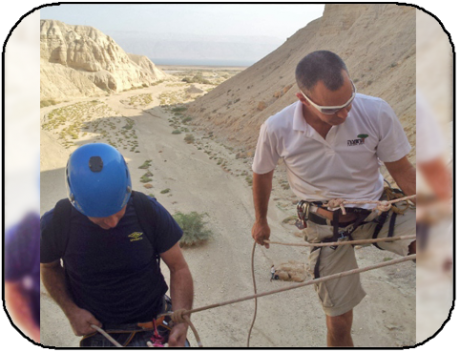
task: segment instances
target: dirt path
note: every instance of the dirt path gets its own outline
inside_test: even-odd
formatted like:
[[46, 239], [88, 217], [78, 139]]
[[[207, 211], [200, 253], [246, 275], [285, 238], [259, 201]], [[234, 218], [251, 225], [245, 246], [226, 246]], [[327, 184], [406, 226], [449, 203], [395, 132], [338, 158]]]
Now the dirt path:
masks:
[[[250, 233], [253, 221], [252, 190], [246, 178], [250, 173], [250, 157], [237, 157], [238, 150], [225, 145], [202, 132], [193, 131], [193, 126], [182, 124], [195, 137], [195, 143], [188, 144], [183, 140], [187, 132], [171, 134], [176, 127], [170, 125], [175, 113], [159, 107], [162, 93], [181, 90], [181, 87], [168, 87], [162, 85], [97, 99], [111, 108], [110, 116], [91, 115], [92, 120], [101, 120], [115, 124], [108, 137], [120, 132], [127, 117], [134, 122], [131, 129], [136, 137], [125, 138], [131, 142], [138, 141], [134, 151], [121, 149], [129, 164], [134, 189], [153, 194], [171, 213], [196, 211], [207, 213], [208, 226], [214, 233], [213, 239], [202, 247], [183, 250], [191, 269], [195, 285], [195, 308], [253, 294], [250, 259], [253, 242]], [[353, 336], [356, 347], [397, 347], [413, 345], [415, 340], [415, 263], [405, 263], [399, 266], [387, 268], [362, 274], [363, 285], [368, 295], [356, 309]], [[312, 286], [259, 299], [258, 315], [251, 339], [251, 347], [324, 347], [326, 339], [325, 319]], [[253, 312], [253, 302], [244, 302], [195, 314], [192, 318], [206, 347], [244, 347]], [[67, 156], [75, 147], [64, 148], [56, 142], [56, 131], [42, 131], [42, 185], [41, 212], [50, 209], [58, 199], [65, 197], [64, 169]], [[273, 246], [268, 250], [257, 247], [255, 259], [255, 268], [259, 292], [290, 286], [291, 282], [269, 281], [271, 265], [293, 260], [299, 262], [307, 262], [307, 249], [300, 247]], [[282, 171], [277, 171], [270, 206], [269, 220], [274, 241], [303, 242], [295, 235], [295, 227], [282, 224], [284, 219], [295, 214], [292, 195], [284, 186]], [[74, 336], [64, 315], [43, 290], [41, 305], [42, 313], [41, 332], [42, 344], [50, 346], [77, 346], [79, 339]], [[360, 266], [378, 263], [396, 256], [367, 246], [356, 251]], [[139, 178], [147, 171], [137, 168], [147, 160], [151, 160], [152, 189], [145, 189]], [[146, 93], [152, 94], [153, 101], [138, 107], [121, 102]], [[99, 140], [100, 133], [75, 139], [75, 145]], [[42, 109], [42, 120], [50, 112], [53, 108]], [[190, 331], [189, 340], [195, 345], [194, 337]], [[76, 104], [72, 102], [61, 106]]]

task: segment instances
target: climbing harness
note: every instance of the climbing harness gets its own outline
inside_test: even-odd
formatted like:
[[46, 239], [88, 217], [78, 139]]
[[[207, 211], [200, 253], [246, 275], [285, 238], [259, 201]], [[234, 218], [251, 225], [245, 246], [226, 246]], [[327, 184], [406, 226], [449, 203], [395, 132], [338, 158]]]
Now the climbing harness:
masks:
[[[309, 202], [302, 200], [297, 205], [297, 210], [298, 220], [296, 224], [299, 229], [306, 229], [308, 220], [319, 225], [333, 225], [333, 234], [331, 238], [324, 239], [323, 242], [336, 242], [340, 239], [347, 237], [353, 240], [352, 234], [358, 227], [367, 223], [366, 219], [374, 210], [378, 214], [376, 218], [370, 221], [378, 223], [373, 234], [375, 240], [388, 218], [389, 211], [392, 210], [389, 227], [389, 233], [388, 237], [393, 237], [395, 224], [397, 215], [402, 215], [410, 205], [407, 200], [414, 198], [415, 196], [404, 197], [403, 192], [396, 188], [385, 187], [380, 201], [346, 201], [342, 199], [333, 199], [326, 202]], [[344, 204], [368, 204], [371, 203], [376, 204], [375, 209], [349, 208], [345, 209]], [[316, 214], [319, 208], [323, 208], [332, 209], [332, 221], [329, 220]], [[346, 215], [347, 211], [356, 214], [356, 219], [345, 222], [339, 222], [339, 214]], [[404, 208], [399, 208], [392, 203], [401, 202], [402, 200], [406, 203]], [[378, 245], [374, 244], [377, 248], [381, 249]]]
[[[133, 324], [106, 324], [103, 329], [93, 325], [91, 326], [102, 335], [114, 345], [118, 347], [164, 347], [168, 340], [170, 332], [173, 326], [172, 318], [168, 315], [158, 315], [157, 317], [148, 322]], [[80, 347], [100, 347], [97, 340], [94, 344], [93, 339], [98, 339], [97, 333], [93, 333], [83, 337], [80, 343]], [[164, 296], [164, 312], [172, 313], [172, 303], [170, 297]], [[190, 347], [190, 343], [186, 339], [184, 347]], [[134, 340], [135, 344], [131, 345]]]

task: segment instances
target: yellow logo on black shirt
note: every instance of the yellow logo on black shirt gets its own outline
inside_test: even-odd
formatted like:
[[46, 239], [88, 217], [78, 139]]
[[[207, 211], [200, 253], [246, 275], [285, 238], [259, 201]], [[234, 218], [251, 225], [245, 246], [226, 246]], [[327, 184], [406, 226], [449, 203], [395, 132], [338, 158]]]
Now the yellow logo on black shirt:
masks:
[[135, 232], [131, 234], [128, 237], [130, 238], [130, 242], [138, 241], [143, 239], [142, 235], [144, 234], [140, 232]]

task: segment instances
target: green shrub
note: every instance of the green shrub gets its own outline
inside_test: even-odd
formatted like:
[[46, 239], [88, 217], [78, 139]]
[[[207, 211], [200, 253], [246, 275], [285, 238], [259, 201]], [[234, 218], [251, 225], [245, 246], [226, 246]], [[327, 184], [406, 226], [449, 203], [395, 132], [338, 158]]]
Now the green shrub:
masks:
[[185, 141], [189, 144], [193, 143], [195, 140], [194, 136], [191, 134], [186, 134], [186, 136], [184, 138]]
[[182, 237], [179, 242], [181, 247], [190, 247], [198, 245], [204, 243], [212, 237], [212, 231], [205, 228], [206, 222], [203, 221], [203, 218], [208, 215], [205, 213], [201, 213], [193, 212], [186, 214], [178, 212], [172, 216], [182, 229], [184, 233]]
[[182, 106], [178, 107], [175, 107], [170, 110], [175, 113], [180, 113], [188, 109], [186, 108], [188, 107]]
[[170, 192], [170, 189], [168, 188], [163, 190], [159, 193], [163, 194], [166, 194]]
[[176, 129], [177, 130], [173, 130], [172, 133], [173, 134], [181, 134], [181, 131]]
[[44, 100], [40, 101], [40, 108], [46, 107], [49, 106], [58, 104], [59, 102], [52, 99], [48, 100]]
[[[152, 160], [147, 160], [142, 164], [144, 165], [139, 166], [139, 169], [148, 169], [151, 165]], [[131, 151], [133, 151], [132, 149]]]
[[150, 176], [153, 176], [151, 172], [149, 172], [145, 174], [140, 178], [140, 182], [143, 183], [147, 183], [152, 181], [152, 177], [151, 179]]

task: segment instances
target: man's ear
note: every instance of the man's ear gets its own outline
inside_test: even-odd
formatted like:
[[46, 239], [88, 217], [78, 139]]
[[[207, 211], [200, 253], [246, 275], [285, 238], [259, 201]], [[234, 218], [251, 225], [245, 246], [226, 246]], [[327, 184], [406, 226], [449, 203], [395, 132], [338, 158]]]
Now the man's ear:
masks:
[[303, 93], [298, 92], [297, 94], [296, 92], [296, 96], [300, 101], [301, 103], [308, 106], [309, 104], [308, 102], [302, 94]]

